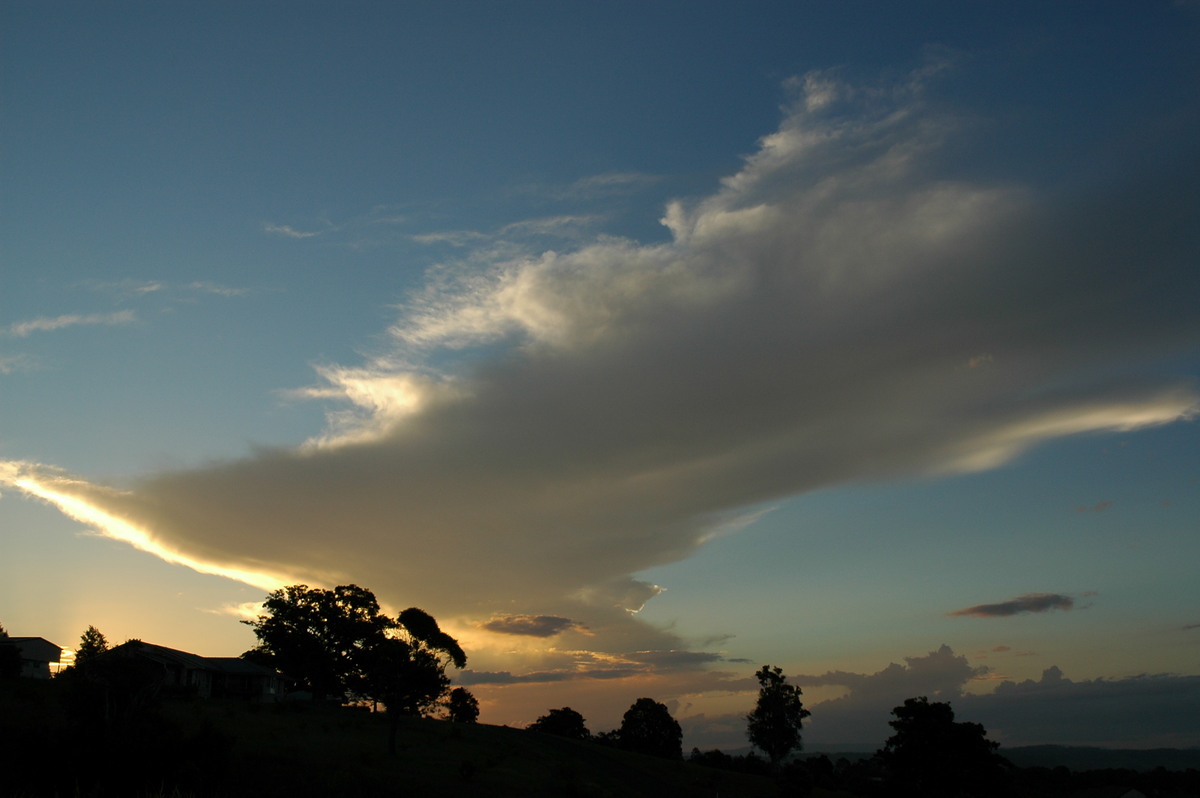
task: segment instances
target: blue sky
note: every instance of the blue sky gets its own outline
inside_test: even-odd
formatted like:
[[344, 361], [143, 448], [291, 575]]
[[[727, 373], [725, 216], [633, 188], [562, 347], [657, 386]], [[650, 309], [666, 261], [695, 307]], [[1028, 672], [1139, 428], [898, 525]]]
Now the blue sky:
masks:
[[[0, 619], [9, 630], [72, 645], [84, 627], [220, 656], [254, 643], [237, 618], [274, 584], [359, 582], [393, 608], [423, 606], [463, 640], [485, 722], [523, 725], [553, 706], [573, 705], [600, 731], [642, 694], [668, 702], [694, 745], [739, 746], [758, 664], [780, 665], [807, 691], [810, 742], [881, 741], [889, 709], [915, 694], [943, 696], [1006, 743], [1200, 744], [1200, 620], [1196, 579], [1200, 482], [1197, 150], [1200, 10], [1195, 3], [281, 3], [12, 3], [0, 13], [0, 180]], [[1116, 699], [1150, 709], [1158, 724], [1131, 730], [1098, 713]]]

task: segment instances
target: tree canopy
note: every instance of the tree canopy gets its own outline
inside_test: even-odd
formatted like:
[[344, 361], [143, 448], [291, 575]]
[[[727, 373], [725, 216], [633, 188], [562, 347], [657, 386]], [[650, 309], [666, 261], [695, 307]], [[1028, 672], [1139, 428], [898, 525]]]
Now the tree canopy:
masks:
[[451, 722], [464, 723], [475, 723], [479, 715], [479, 708], [478, 701], [469, 690], [463, 687], [456, 687], [450, 691], [446, 704], [447, 710], [447, 717]]
[[801, 732], [804, 719], [810, 716], [811, 712], [803, 707], [801, 699], [802, 692], [799, 687], [788, 684], [781, 668], [764, 665], [756, 674], [760, 687], [756, 708], [746, 716], [747, 726], [747, 736], [750, 742], [768, 755], [774, 768], [791, 752], [801, 748]]
[[550, 709], [546, 715], [541, 716], [526, 728], [530, 730], [580, 740], [586, 740], [590, 738], [590, 733], [586, 726], [584, 717], [578, 712], [568, 707], [557, 709]]
[[895, 731], [878, 755], [886, 767], [893, 790], [899, 795], [927, 796], [986, 795], [1002, 792], [1005, 784], [1007, 761], [996, 752], [1000, 744], [987, 740], [985, 727], [976, 723], [956, 722], [950, 703], [928, 701], [925, 696], [908, 699], [891, 712], [896, 719], [888, 723]]
[[109, 649], [108, 643], [104, 635], [93, 625], [89, 625], [81, 636], [79, 645], [75, 652], [74, 662], [76, 666], [84, 666], [95, 657]]
[[450, 687], [444, 670], [448, 663], [464, 668], [467, 656], [454, 638], [442, 631], [433, 617], [417, 607], [404, 610], [396, 620], [384, 615], [373, 592], [353, 584], [327, 589], [296, 585], [273, 591], [264, 602], [266, 614], [246, 623], [253, 628], [260, 644], [242, 656], [271, 666], [296, 679], [317, 698], [355, 696], [383, 702], [391, 713], [421, 714], [431, 709]]
[[650, 698], [640, 698], [625, 712], [617, 735], [622, 747], [638, 752], [670, 759], [682, 759], [682, 731], [678, 722], [673, 718], [665, 705]]

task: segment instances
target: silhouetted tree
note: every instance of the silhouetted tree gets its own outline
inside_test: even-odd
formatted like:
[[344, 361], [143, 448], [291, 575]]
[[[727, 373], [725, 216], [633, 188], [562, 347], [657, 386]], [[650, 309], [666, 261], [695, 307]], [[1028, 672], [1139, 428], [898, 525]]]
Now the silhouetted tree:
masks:
[[318, 699], [329, 697], [342, 698], [347, 691], [364, 694], [362, 689], [368, 653], [384, 639], [387, 631], [396, 627], [396, 622], [383, 615], [373, 592], [354, 585], [342, 585], [331, 590], [295, 585], [272, 591], [264, 602], [266, 614], [245, 623], [252, 626], [260, 644], [243, 656], [281, 671], [295, 679]]
[[802, 706], [801, 698], [802, 692], [799, 687], [788, 684], [781, 668], [765, 665], [755, 674], [760, 686], [756, 708], [746, 716], [747, 726], [747, 736], [750, 742], [768, 755], [774, 769], [792, 750], [800, 750], [803, 720], [812, 714]]
[[96, 656], [108, 650], [109, 646], [105, 637], [95, 626], [89, 625], [81, 636], [79, 645], [75, 652], [74, 662], [75, 666], [84, 666]]
[[666, 706], [649, 698], [639, 698], [624, 714], [618, 733], [622, 748], [668, 759], [682, 759], [682, 733], [680, 725], [670, 714]]
[[0, 678], [9, 679], [15, 679], [21, 675], [22, 665], [21, 651], [16, 644], [7, 641], [7, 636], [0, 638]]
[[950, 703], [931, 702], [925, 696], [909, 699], [891, 712], [896, 718], [888, 723], [895, 731], [878, 755], [886, 769], [889, 783], [895, 794], [907, 796], [981, 796], [1001, 793], [1005, 790], [1008, 764], [997, 752], [999, 744], [988, 740], [983, 725], [956, 721]]
[[580, 740], [588, 740], [591, 735], [585, 724], [585, 719], [581, 714], [569, 707], [564, 707], [559, 709], [550, 709], [546, 715], [541, 716], [526, 728], [530, 730]]
[[462, 723], [475, 723], [479, 715], [479, 707], [477, 699], [466, 688], [456, 687], [450, 691], [447, 701], [447, 716], [450, 721]]

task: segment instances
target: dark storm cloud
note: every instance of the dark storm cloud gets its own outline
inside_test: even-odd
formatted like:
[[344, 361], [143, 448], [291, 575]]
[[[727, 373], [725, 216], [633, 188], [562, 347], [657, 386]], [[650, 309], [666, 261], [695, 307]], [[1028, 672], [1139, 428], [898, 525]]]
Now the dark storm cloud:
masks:
[[551, 671], [516, 674], [507, 671], [493, 672], [467, 670], [455, 675], [454, 683], [467, 686], [476, 685], [497, 685], [551, 683], [581, 680], [606, 680], [621, 679], [639, 675], [644, 671], [634, 668], [612, 668], [575, 671]]
[[1051, 593], [1029, 593], [998, 603], [978, 605], [947, 613], [952, 616], [995, 617], [1006, 617], [1024, 613], [1040, 613], [1055, 610], [1070, 610], [1075, 608], [1075, 600], [1067, 595]]
[[557, 616], [543, 615], [534, 616], [528, 615], [509, 615], [494, 618], [482, 624], [481, 628], [494, 632], [502, 634], [545, 638], [554, 636], [576, 625], [571, 619]]

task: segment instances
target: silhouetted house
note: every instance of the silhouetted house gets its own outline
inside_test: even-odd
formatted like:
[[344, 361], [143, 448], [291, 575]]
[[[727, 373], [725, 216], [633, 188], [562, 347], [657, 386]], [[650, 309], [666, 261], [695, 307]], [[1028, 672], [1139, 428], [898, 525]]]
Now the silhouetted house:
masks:
[[236, 657], [204, 658], [214, 672], [212, 687], [212, 696], [219, 698], [239, 698], [249, 700], [272, 700], [283, 697], [285, 690], [283, 677], [277, 672], [265, 666]]
[[239, 698], [249, 700], [272, 700], [283, 695], [282, 677], [271, 669], [239, 658], [221, 657], [204, 657], [187, 652], [132, 639], [99, 656], [106, 658], [129, 657], [150, 665], [152, 671], [160, 675], [160, 686], [168, 692], [192, 694], [202, 698]]
[[49, 679], [51, 675], [50, 664], [60, 663], [61, 647], [41, 637], [8, 637], [0, 639], [0, 644], [13, 646], [19, 651], [21, 663], [20, 676], [28, 678]]

